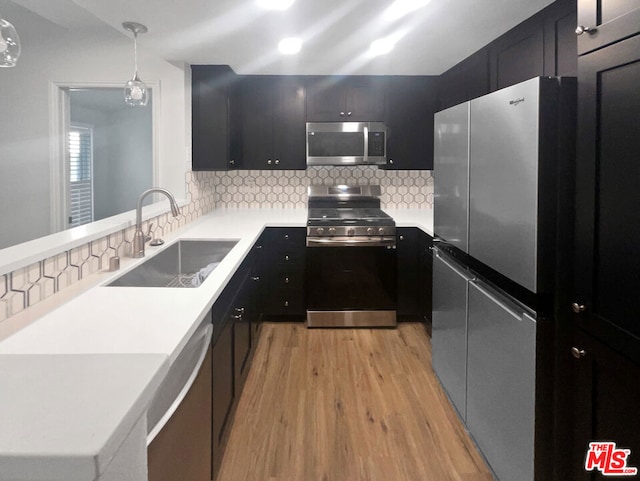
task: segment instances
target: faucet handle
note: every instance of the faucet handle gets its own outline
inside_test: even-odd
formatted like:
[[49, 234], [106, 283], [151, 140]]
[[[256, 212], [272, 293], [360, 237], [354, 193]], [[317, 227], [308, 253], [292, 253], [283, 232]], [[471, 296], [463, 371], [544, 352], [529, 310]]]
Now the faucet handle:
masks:
[[145, 236], [145, 242], [149, 242], [152, 238], [151, 233], [151, 228], [152, 230], [153, 223], [149, 223], [148, 225], [147, 232]]

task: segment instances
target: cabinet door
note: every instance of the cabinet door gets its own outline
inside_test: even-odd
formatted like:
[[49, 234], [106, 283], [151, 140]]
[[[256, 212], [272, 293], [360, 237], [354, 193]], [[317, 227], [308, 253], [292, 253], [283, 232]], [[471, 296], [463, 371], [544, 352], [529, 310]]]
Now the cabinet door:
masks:
[[544, 14], [544, 76], [577, 76], [577, 40], [575, 32], [577, 17], [576, 4], [575, 0], [564, 0], [555, 2], [545, 9]]
[[345, 100], [346, 116], [345, 120], [352, 121], [384, 121], [385, 115], [385, 100], [384, 79], [373, 77], [347, 77], [343, 84]]
[[535, 363], [536, 343], [536, 325], [535, 321], [510, 304], [509, 300], [504, 298], [483, 283], [472, 280], [469, 284], [467, 384], [467, 425], [478, 446], [489, 462], [498, 479], [503, 480], [533, 481], [534, 476]]
[[306, 169], [306, 134], [305, 121], [306, 115], [305, 110], [306, 98], [303, 80], [297, 77], [284, 76], [277, 78], [274, 84], [274, 96], [273, 167], [277, 169]]
[[233, 406], [234, 396], [233, 331], [233, 322], [228, 322], [213, 347], [212, 354], [212, 428], [212, 438], [213, 480], [220, 465], [224, 448], [224, 437], [228, 419]]
[[579, 480], [607, 479], [601, 475], [593, 475], [585, 472], [585, 460], [589, 442], [602, 441], [614, 441], [618, 448], [630, 449], [631, 453], [628, 459], [628, 466], [640, 467], [640, 416], [636, 413], [640, 402], [640, 384], [635, 380], [640, 379], [640, 365], [621, 355], [577, 328], [572, 346], [567, 347], [563, 355], [571, 360], [575, 382], [572, 392], [574, 396], [570, 410], [574, 425], [573, 439], [569, 440], [568, 445], [572, 455], [568, 479]]
[[397, 228], [397, 315], [409, 317], [416, 319], [419, 315], [419, 256], [419, 233], [417, 228]]
[[583, 54], [640, 33], [640, 5], [637, 0], [578, 0], [578, 26], [589, 29], [578, 36], [578, 54]]
[[273, 82], [270, 77], [256, 76], [243, 78], [240, 89], [242, 106], [242, 141], [243, 149], [242, 168], [259, 170], [266, 169], [272, 165], [267, 163], [273, 156], [274, 111]]
[[337, 77], [317, 77], [310, 80], [307, 84], [307, 107], [306, 118], [308, 122], [337, 121], [347, 121], [345, 107], [345, 92], [341, 84], [341, 78]]
[[206, 481], [211, 480], [211, 434], [212, 425], [211, 421], [212, 379], [212, 351], [210, 346], [201, 368], [194, 382], [186, 396], [171, 418], [148, 447], [148, 481], [173, 481], [177, 480]]
[[541, 16], [534, 16], [506, 34], [492, 44], [490, 56], [492, 80], [491, 84], [492, 90], [498, 90], [544, 74], [544, 48], [543, 21]]
[[434, 115], [438, 103], [437, 90], [437, 77], [389, 77], [386, 84], [386, 124], [388, 129], [387, 144], [387, 169], [414, 169], [429, 170], [433, 169], [433, 139]]
[[637, 180], [640, 176], [638, 153], [640, 149], [640, 124], [637, 120], [640, 107], [640, 36], [636, 36], [579, 58], [579, 81], [577, 165], [575, 293], [575, 320], [579, 325], [617, 350], [640, 362], [640, 324], [634, 300], [640, 288], [640, 249], [640, 191]]
[[227, 66], [192, 66], [192, 146], [193, 158], [192, 162], [194, 171], [219, 170], [227, 170], [234, 167], [239, 160], [237, 122], [235, 112], [235, 106], [232, 101], [235, 97], [234, 91], [236, 79], [235, 73]]

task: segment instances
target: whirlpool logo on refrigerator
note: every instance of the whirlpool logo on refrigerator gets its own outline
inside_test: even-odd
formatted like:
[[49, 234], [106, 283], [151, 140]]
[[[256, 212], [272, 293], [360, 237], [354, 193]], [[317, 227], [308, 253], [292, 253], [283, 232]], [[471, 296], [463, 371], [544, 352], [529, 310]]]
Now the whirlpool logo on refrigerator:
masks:
[[627, 458], [632, 453], [630, 449], [617, 448], [615, 442], [590, 442], [585, 461], [585, 471], [591, 471], [598, 470], [605, 476], [636, 476], [639, 468], [627, 466]]
[[525, 99], [526, 98], [523, 97], [519, 98], [512, 100], [509, 101], [509, 104], [513, 106], [516, 106], [525, 101]]

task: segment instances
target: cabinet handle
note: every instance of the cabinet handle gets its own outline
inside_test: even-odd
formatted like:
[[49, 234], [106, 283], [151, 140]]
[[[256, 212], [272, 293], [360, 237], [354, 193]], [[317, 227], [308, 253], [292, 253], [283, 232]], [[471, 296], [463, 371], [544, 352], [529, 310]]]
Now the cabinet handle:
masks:
[[267, 164], [270, 165], [272, 164], [272, 160], [270, 159], [268, 159]]
[[399, 238], [400, 241], [403, 241], [404, 240], [404, 236], [402, 235], [400, 235]]
[[289, 261], [289, 256], [287, 255], [285, 255], [285, 261]]
[[340, 116], [344, 116], [345, 114], [345, 112], [341, 111], [340, 114]]
[[586, 351], [582, 349], [580, 349], [576, 347], [572, 347], [571, 349], [571, 353], [574, 358], [579, 359], [580, 359], [586, 356]]
[[578, 314], [583, 312], [586, 310], [586, 306], [585, 305], [575, 302], [571, 304], [571, 307], [574, 313]]
[[258, 245], [254, 247], [257, 249], [261, 249], [264, 247], [262, 245]]
[[232, 315], [231, 318], [234, 318], [232, 319], [238, 320], [242, 319], [243, 316], [241, 314], [239, 315]]
[[352, 112], [348, 112], [347, 115], [348, 116], [352, 116]]
[[285, 234], [284, 237], [285, 240], [288, 240], [289, 239], [289, 235], [287, 234]]
[[389, 159], [389, 164], [394, 164], [394, 161], [391, 159]]
[[260, 279], [260, 277], [258, 276], [255, 276], [251, 277], [251, 280], [255, 281], [259, 281]]
[[245, 310], [245, 308], [243, 307], [239, 308], [235, 308], [235, 312], [236, 312], [240, 314], [244, 314]]
[[578, 35], [581, 35], [586, 32], [590, 35], [592, 35], [597, 32], [597, 28], [595, 27], [587, 27], [582, 25], [578, 25], [574, 32]]
[[234, 165], [235, 164], [235, 160], [230, 160], [229, 163], [230, 165]]
[[276, 165], [279, 165], [279, 159], [276, 159], [275, 162]]
[[289, 279], [290, 278], [286, 277], [285, 276], [284, 281], [287, 285], [289, 283]]
[[284, 304], [285, 307], [288, 307], [289, 305], [288, 301], [285, 301]]

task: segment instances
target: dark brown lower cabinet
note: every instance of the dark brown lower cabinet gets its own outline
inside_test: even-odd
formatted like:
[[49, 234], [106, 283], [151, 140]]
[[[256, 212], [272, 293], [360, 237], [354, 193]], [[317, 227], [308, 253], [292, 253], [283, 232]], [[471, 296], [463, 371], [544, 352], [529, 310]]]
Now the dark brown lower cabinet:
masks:
[[211, 443], [212, 425], [211, 420], [212, 414], [211, 407], [212, 385], [212, 351], [210, 347], [199, 373], [191, 388], [182, 402], [171, 418], [148, 447], [148, 481], [155, 481], [211, 481]]
[[570, 359], [574, 376], [573, 397], [570, 410], [573, 418], [573, 438], [568, 441], [571, 453], [567, 479], [572, 481], [610, 479], [627, 479], [635, 477], [604, 476], [600, 471], [589, 472], [585, 471], [585, 461], [590, 441], [615, 442], [618, 448], [629, 449], [630, 453], [627, 459], [627, 467], [640, 467], [640, 417], [637, 412], [640, 405], [640, 366], [578, 328], [573, 338], [573, 342], [565, 354]]

